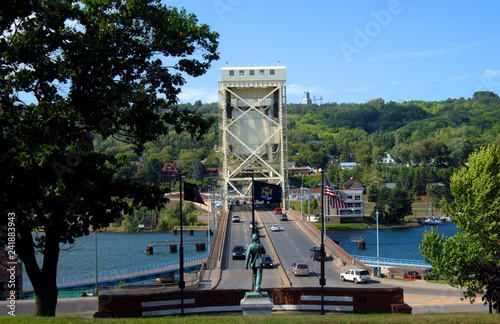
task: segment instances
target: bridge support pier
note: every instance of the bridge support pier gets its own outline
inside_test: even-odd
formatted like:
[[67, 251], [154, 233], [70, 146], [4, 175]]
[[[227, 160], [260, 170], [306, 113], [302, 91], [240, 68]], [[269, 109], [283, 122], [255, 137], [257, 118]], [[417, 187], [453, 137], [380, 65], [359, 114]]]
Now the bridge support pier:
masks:
[[206, 250], [205, 243], [196, 243], [195, 246], [195, 250], [198, 251], [204, 251]]
[[365, 250], [366, 248], [366, 242], [363, 240], [359, 241], [358, 242], [358, 250]]
[[177, 252], [177, 246], [176, 244], [172, 244], [170, 245], [169, 246], [169, 251], [175, 253]]
[[153, 246], [147, 246], [146, 249], [146, 254], [149, 255], [153, 254]]

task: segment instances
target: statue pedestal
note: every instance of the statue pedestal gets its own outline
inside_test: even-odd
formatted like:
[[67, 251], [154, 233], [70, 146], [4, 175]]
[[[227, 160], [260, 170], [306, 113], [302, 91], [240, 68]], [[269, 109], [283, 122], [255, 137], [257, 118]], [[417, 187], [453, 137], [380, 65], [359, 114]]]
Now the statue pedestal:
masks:
[[264, 315], [271, 314], [273, 306], [273, 303], [269, 296], [267, 292], [255, 293], [257, 292], [247, 292], [244, 299], [242, 299], [240, 304], [243, 311], [243, 315]]

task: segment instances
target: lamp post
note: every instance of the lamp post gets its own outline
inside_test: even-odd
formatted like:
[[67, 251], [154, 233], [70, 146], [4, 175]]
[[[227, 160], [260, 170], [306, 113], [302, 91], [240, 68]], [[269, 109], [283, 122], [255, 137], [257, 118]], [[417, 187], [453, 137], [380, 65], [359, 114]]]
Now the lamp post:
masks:
[[380, 275], [380, 266], [379, 261], [380, 263], [379, 248], [379, 212], [377, 209], [376, 214], [376, 218], [371, 215], [372, 218], [376, 220], [377, 230], [377, 277], [381, 276]]
[[321, 227], [322, 225], [321, 236], [321, 274], [319, 283], [321, 287], [321, 315], [324, 315], [324, 287], [326, 283], [325, 274], [325, 259], [324, 236], [325, 223], [324, 202], [324, 172], [321, 168], [320, 170], [322, 182], [321, 197], [321, 206], [322, 220]]

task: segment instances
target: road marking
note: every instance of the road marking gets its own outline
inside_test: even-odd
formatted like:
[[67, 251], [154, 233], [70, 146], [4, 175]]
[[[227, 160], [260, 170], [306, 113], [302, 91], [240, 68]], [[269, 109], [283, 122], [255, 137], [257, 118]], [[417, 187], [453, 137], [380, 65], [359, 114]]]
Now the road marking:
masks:
[[428, 297], [428, 295], [419, 295], [421, 296], [417, 296], [412, 298], [405, 299], [405, 302], [411, 301], [417, 299], [421, 298]]
[[[439, 299], [426, 302], [424, 302], [416, 304], [410, 304], [414, 306], [421, 305], [427, 305], [436, 303], [440, 303], [447, 300], [459, 298], [454, 296], [455, 297], [448, 297]], [[454, 303], [469, 303], [469, 301], [459, 301], [457, 302], [451, 302]]]

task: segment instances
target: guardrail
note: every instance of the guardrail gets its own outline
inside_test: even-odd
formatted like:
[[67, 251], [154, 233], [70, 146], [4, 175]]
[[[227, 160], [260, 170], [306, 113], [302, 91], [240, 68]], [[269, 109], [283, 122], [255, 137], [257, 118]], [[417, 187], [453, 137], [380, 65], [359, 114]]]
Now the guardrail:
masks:
[[[116, 270], [98, 271], [97, 279], [115, 277], [125, 278], [129, 274], [147, 271], [153, 271], [161, 268], [172, 267], [179, 265], [179, 261], [174, 261], [166, 262], [123, 268]], [[73, 275], [60, 277], [56, 279], [56, 284], [63, 285], [67, 283], [76, 282], [80, 282], [88, 280], [95, 280], [95, 273], [85, 273], [87, 274]], [[196, 261], [207, 258], [207, 253], [202, 254], [189, 257], [185, 257], [184, 260], [185, 263]], [[23, 283], [23, 290], [31, 290], [32, 286], [31, 282], [27, 281]]]
[[[427, 264], [423, 261], [419, 260], [399, 259], [387, 258], [379, 258], [378, 263], [381, 265], [388, 266], [386, 265], [396, 266], [419, 267], [425, 268], [427, 267], [431, 267], [431, 265]], [[353, 255], [354, 258], [358, 259], [365, 264], [372, 266], [377, 264], [377, 258], [378, 257], [361, 256], [357, 255]]]

